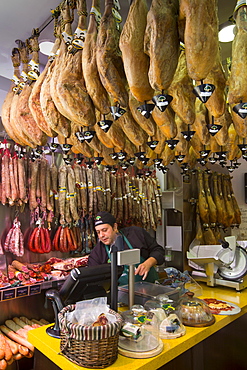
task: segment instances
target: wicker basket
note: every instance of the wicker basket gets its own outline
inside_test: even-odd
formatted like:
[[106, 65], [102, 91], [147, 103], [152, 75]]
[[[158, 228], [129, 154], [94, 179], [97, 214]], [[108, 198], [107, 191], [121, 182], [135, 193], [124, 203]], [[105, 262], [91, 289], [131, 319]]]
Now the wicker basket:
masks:
[[60, 328], [61, 341], [60, 344], [60, 351], [66, 358], [80, 366], [83, 366], [87, 368], [104, 368], [109, 366], [116, 361], [118, 353], [118, 344], [119, 334], [123, 320], [121, 316], [113, 310], [109, 310], [109, 313], [116, 316], [116, 323], [96, 327], [77, 325], [67, 321], [65, 314], [74, 310], [76, 305], [69, 305], [61, 310], [58, 316]]

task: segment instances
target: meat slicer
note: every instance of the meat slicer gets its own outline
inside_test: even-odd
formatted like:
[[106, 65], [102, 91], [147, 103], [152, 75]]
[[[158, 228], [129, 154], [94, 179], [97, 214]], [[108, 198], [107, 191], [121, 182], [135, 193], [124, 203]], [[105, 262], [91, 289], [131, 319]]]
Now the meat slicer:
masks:
[[236, 238], [235, 236], [229, 236], [221, 240], [219, 245], [200, 245], [196, 239], [191, 244], [187, 253], [189, 264], [194, 269], [192, 273], [193, 278], [198, 281], [206, 282], [208, 286], [214, 286], [218, 285], [235, 288], [238, 291], [243, 290], [247, 285], [247, 253], [245, 249], [237, 245]]

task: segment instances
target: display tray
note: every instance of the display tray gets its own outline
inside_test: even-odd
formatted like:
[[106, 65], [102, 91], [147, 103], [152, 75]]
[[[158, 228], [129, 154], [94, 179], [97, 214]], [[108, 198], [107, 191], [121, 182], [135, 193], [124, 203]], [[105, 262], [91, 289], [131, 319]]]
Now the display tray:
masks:
[[129, 350], [122, 348], [119, 345], [118, 349], [118, 353], [124, 356], [131, 358], [141, 359], [154, 357], [156, 356], [163, 351], [164, 345], [163, 341], [160, 339], [159, 338], [158, 346], [155, 347], [157, 348], [144, 352], [138, 352]]
[[[140, 304], [144, 305], [147, 300], [152, 299], [156, 297], [161, 294], [166, 294], [170, 299], [175, 301], [179, 299], [179, 295], [181, 291], [181, 287], [175, 288], [169, 287], [158, 284], [151, 283], [143, 281], [139, 282], [135, 282], [134, 286], [134, 290], [135, 294], [134, 299], [135, 304]], [[123, 303], [128, 304], [128, 295], [129, 289], [128, 285], [118, 286], [118, 301]]]
[[240, 312], [241, 310], [241, 308], [235, 304], [234, 303], [221, 300], [218, 300], [214, 298], [204, 298], [203, 300], [206, 302], [209, 307], [212, 314], [217, 315], [234, 315]]

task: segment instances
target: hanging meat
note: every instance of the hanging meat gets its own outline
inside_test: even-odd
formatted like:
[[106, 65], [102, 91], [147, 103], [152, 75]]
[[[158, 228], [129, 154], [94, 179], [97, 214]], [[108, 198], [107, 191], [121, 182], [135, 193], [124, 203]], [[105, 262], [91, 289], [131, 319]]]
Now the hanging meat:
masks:
[[[112, 121], [112, 115], [110, 114], [101, 116], [99, 113], [98, 115], [96, 110], [97, 124], [93, 127], [98, 126], [96, 130], [97, 135], [101, 141], [102, 134], [105, 138], [105, 140], [108, 139], [108, 145], [104, 144], [103, 140], [102, 143], [107, 147], [111, 147], [115, 146], [124, 149], [125, 141], [125, 135], [123, 131], [118, 123], [118, 121]], [[108, 128], [107, 132], [105, 132], [104, 125], [105, 121], [110, 121], [111, 126]], [[109, 145], [113, 144], [113, 146]], [[102, 132], [103, 130], [103, 135]]]
[[175, 121], [177, 129], [177, 134], [174, 138], [175, 140], [179, 140], [179, 141], [176, 146], [176, 149], [175, 147], [176, 152], [180, 152], [182, 154], [187, 152], [188, 150], [189, 143], [188, 142], [184, 137], [185, 136], [181, 133], [184, 132], [188, 129], [187, 126], [181, 119], [178, 115], [175, 115]]
[[[84, 78], [82, 72], [82, 46], [80, 41], [84, 41], [84, 36], [86, 28], [86, 0], [77, 0], [78, 23], [77, 28], [75, 31], [73, 41], [75, 46], [70, 50], [68, 49], [64, 59], [63, 69], [61, 70], [57, 80], [56, 89], [60, 99], [63, 109], [66, 113], [65, 116], [72, 121], [81, 125], [86, 126], [93, 124], [95, 121], [95, 114], [92, 101], [86, 89]], [[71, 34], [70, 30], [69, 34]]]
[[175, 113], [187, 124], [193, 124], [195, 117], [195, 101], [196, 97], [193, 93], [193, 84], [191, 78], [189, 77], [186, 62], [185, 50], [181, 50], [180, 54], [177, 68], [170, 86], [169, 87], [168, 92], [173, 98], [170, 104]]
[[[166, 90], [172, 81], [178, 62], [179, 52], [179, 42], [177, 21], [179, 5], [179, 0], [153, 0], [147, 16], [147, 23], [144, 41], [144, 50], [150, 57], [150, 66], [148, 74], [150, 83], [153, 89], [159, 91]], [[139, 17], [137, 19], [138, 22]]]
[[163, 135], [169, 139], [174, 138], [177, 134], [177, 129], [175, 119], [175, 114], [171, 107], [169, 105], [164, 112], [161, 112], [156, 106], [154, 109], [152, 113], [152, 117], [158, 126]]
[[[51, 79], [56, 66], [60, 58], [57, 54], [48, 60], [47, 65], [48, 66], [47, 71], [41, 86], [40, 95], [40, 103], [43, 115], [46, 121], [49, 125], [50, 129], [63, 136], [67, 138], [70, 134], [70, 122], [65, 116], [60, 113], [55, 104], [51, 95], [50, 84]], [[60, 48], [61, 44], [61, 27], [58, 26], [56, 29], [56, 38], [54, 48]]]
[[240, 117], [237, 113], [233, 111], [233, 107], [241, 103], [247, 103], [247, 82], [243, 71], [245, 71], [247, 67], [247, 50], [246, 46], [247, 38], [247, 7], [245, 3], [236, 10], [235, 14], [236, 28], [236, 32], [232, 47], [232, 54], [231, 69], [230, 76], [228, 82], [229, 86], [228, 95], [228, 99], [231, 109], [232, 118], [234, 123], [235, 128], [237, 132], [240, 137], [246, 137], [247, 133], [247, 120]]
[[147, 135], [145, 131], [137, 124], [132, 115], [130, 110], [128, 108], [125, 113], [117, 121], [119, 125], [122, 129], [125, 134], [134, 145], [139, 146], [143, 144], [147, 141]]
[[210, 227], [215, 227], [217, 222], [217, 209], [214, 201], [212, 196], [209, 181], [209, 175], [208, 173], [204, 171], [204, 187], [206, 195], [206, 197], [209, 209], [209, 215]]
[[1, 117], [4, 128], [6, 131], [9, 137], [21, 145], [25, 145], [24, 144], [16, 134], [14, 129], [11, 124], [10, 117], [11, 106], [13, 98], [18, 87], [20, 75], [20, 69], [19, 71], [20, 63], [20, 56], [19, 51], [16, 47], [12, 49], [12, 54], [11, 58], [14, 69], [14, 73], [11, 84], [10, 89], [6, 96], [2, 106]]
[[67, 165], [67, 195], [69, 199], [69, 206], [71, 215], [74, 221], [78, 221], [79, 219], [79, 217], [77, 209], [76, 187], [76, 184], [74, 171], [71, 165]]
[[214, 136], [216, 140], [219, 145], [223, 146], [227, 143], [228, 139], [228, 129], [231, 123], [232, 123], [232, 119], [227, 107], [226, 106], [224, 114], [218, 118], [215, 118], [212, 122], [213, 118], [209, 113], [209, 118], [210, 122], [215, 124], [221, 126], [220, 130]]
[[50, 65], [59, 48], [60, 44], [60, 40], [61, 39], [57, 38], [54, 44], [51, 54], [47, 63], [44, 69], [37, 79], [31, 92], [29, 99], [29, 107], [32, 114], [39, 128], [44, 132], [50, 137], [54, 137], [58, 134], [54, 131], [53, 131], [49, 123], [49, 121], [46, 121], [46, 118], [43, 113], [41, 105], [41, 101], [40, 97], [42, 85], [44, 81], [46, 78]]
[[[129, 12], [121, 33], [119, 44], [123, 60], [125, 72], [130, 90], [135, 99], [140, 102], [152, 99], [154, 92], [149, 82], [148, 75], [149, 65], [150, 63], [148, 55], [144, 53], [144, 38], [147, 21], [148, 8], [146, 0], [133, 0], [130, 5]], [[163, 44], [162, 49], [163, 51]]]
[[69, 226], [59, 226], [55, 234], [52, 242], [52, 246], [53, 250], [58, 251], [65, 253], [67, 253], [71, 251], [74, 251], [78, 249], [78, 244], [76, 240], [75, 234], [73, 229], [68, 227]]
[[70, 139], [72, 144], [73, 144], [72, 151], [75, 152], [81, 153], [87, 157], [90, 158], [93, 156], [93, 151], [88, 145], [83, 138], [82, 141], [78, 139], [78, 133], [81, 133], [83, 137], [83, 135], [82, 126], [79, 125], [74, 123], [75, 122], [71, 122], [71, 135], [69, 139]]
[[42, 253], [49, 253], [51, 250], [51, 241], [49, 231], [48, 229], [44, 227], [41, 220], [37, 221], [37, 225], [33, 230], [29, 237], [28, 242], [28, 247], [31, 252], [44, 254]]
[[103, 85], [113, 101], [119, 104], [123, 107], [128, 107], [128, 93], [126, 89], [126, 81], [121, 54], [119, 47], [119, 42], [120, 32], [117, 27], [117, 23], [113, 14], [114, 4], [114, 0], [105, 0], [105, 9], [100, 23], [97, 40], [97, 47], [96, 54], [98, 71]]
[[232, 201], [231, 193], [227, 182], [224, 175], [222, 174], [221, 173], [221, 178], [222, 190], [224, 201], [227, 212], [228, 222], [228, 226], [233, 226], [235, 223], [235, 214]]
[[110, 136], [109, 136], [100, 128], [98, 124], [95, 124], [93, 128], [94, 128], [95, 131], [97, 136], [102, 144], [107, 147], [109, 148], [113, 148], [114, 146], [113, 142], [111, 141]]
[[195, 114], [196, 114], [194, 122], [191, 130], [195, 130], [200, 140], [203, 145], [208, 145], [210, 141], [210, 136], [209, 131], [207, 125], [208, 125], [208, 121], [207, 110], [204, 104], [198, 99], [196, 99], [195, 104]]
[[230, 175], [226, 175], [225, 178], [227, 182], [228, 189], [228, 193], [231, 195], [232, 203], [235, 215], [235, 223], [237, 226], [241, 224], [241, 212], [237, 201], [233, 190], [231, 179]]
[[20, 54], [21, 58], [22, 66], [22, 70], [18, 87], [15, 91], [15, 95], [14, 95], [11, 103], [10, 116], [10, 124], [18, 140], [17, 142], [23, 145], [26, 145], [31, 147], [35, 147], [36, 145], [31, 139], [30, 137], [23, 132], [22, 126], [19, 121], [17, 116], [19, 100], [20, 99], [20, 95], [28, 79], [29, 63], [29, 58], [28, 49], [25, 43], [20, 40], [16, 40]]
[[21, 258], [24, 254], [24, 239], [20, 226], [21, 226], [20, 221], [16, 218], [15, 218], [12, 226], [8, 232], [4, 243], [4, 249], [6, 252], [10, 252], [15, 255]]
[[214, 200], [217, 210], [217, 223], [225, 228], [229, 226], [228, 219], [227, 211], [223, 195], [222, 184], [221, 179], [221, 175], [214, 171], [213, 176], [213, 196]]
[[239, 147], [238, 146], [239, 141], [239, 137], [236, 131], [234, 124], [233, 123], [229, 126], [228, 131], [228, 140], [226, 143], [227, 158], [230, 160], [233, 160], [241, 157], [242, 153]]
[[129, 107], [131, 112], [134, 119], [139, 125], [149, 136], [153, 136], [155, 134], [156, 128], [156, 124], [152, 116], [151, 116], [148, 118], [144, 117], [138, 109], [137, 109], [140, 104], [139, 103], [130, 92], [129, 94]]
[[186, 59], [189, 77], [195, 80], [200, 81], [207, 77], [207, 76], [214, 66], [216, 61], [219, 47], [218, 40], [218, 27], [217, 4], [217, 0], [180, 0], [179, 16], [180, 20], [185, 20], [184, 38]]
[[29, 78], [28, 83], [24, 86], [22, 91], [20, 94], [17, 107], [16, 118], [22, 129], [25, 134], [33, 142], [37, 145], [44, 145], [47, 141], [47, 137], [45, 133], [39, 128], [31, 113], [29, 106], [29, 98], [33, 88], [34, 84], [38, 76], [39, 70], [39, 48], [38, 39], [39, 33], [35, 30], [33, 30], [33, 35], [29, 39], [30, 46], [32, 51], [32, 60], [30, 61], [31, 69], [28, 73]]
[[96, 57], [96, 49], [98, 29], [99, 22], [101, 17], [100, 10], [100, 0], [92, 0], [92, 7], [90, 13], [89, 23], [87, 33], [85, 38], [84, 47], [82, 55], [82, 68], [86, 87], [96, 109], [97, 109], [103, 114], [108, 114], [110, 111], [110, 100], [108, 94], [105, 89], [101, 82], [100, 77], [98, 71]]
[[210, 213], [209, 206], [207, 200], [206, 194], [204, 186], [203, 176], [203, 172], [200, 170], [198, 170], [198, 202], [200, 217], [203, 223], [204, 228], [209, 226], [209, 211]]
[[207, 76], [203, 81], [206, 84], [212, 84], [216, 87], [212, 95], [205, 104], [208, 110], [214, 118], [219, 118], [224, 114], [226, 107], [226, 94], [225, 90], [226, 86], [226, 79], [225, 72], [222, 65], [221, 60], [220, 54], [219, 50], [215, 64], [212, 69]]

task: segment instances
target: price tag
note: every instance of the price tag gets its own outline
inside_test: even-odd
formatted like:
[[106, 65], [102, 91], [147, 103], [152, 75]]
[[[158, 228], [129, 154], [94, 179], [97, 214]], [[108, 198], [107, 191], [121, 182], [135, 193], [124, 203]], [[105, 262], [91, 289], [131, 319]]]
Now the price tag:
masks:
[[4, 290], [3, 293], [2, 299], [3, 301], [6, 300], [14, 299], [15, 298], [15, 294], [16, 290], [14, 289], [7, 289], [9, 290]]
[[41, 292], [41, 285], [39, 284], [37, 285], [32, 285], [30, 286], [30, 290], [29, 294], [31, 295], [38, 294]]
[[28, 286], [24, 287], [18, 287], [16, 290], [16, 298], [26, 296], [28, 295]]

